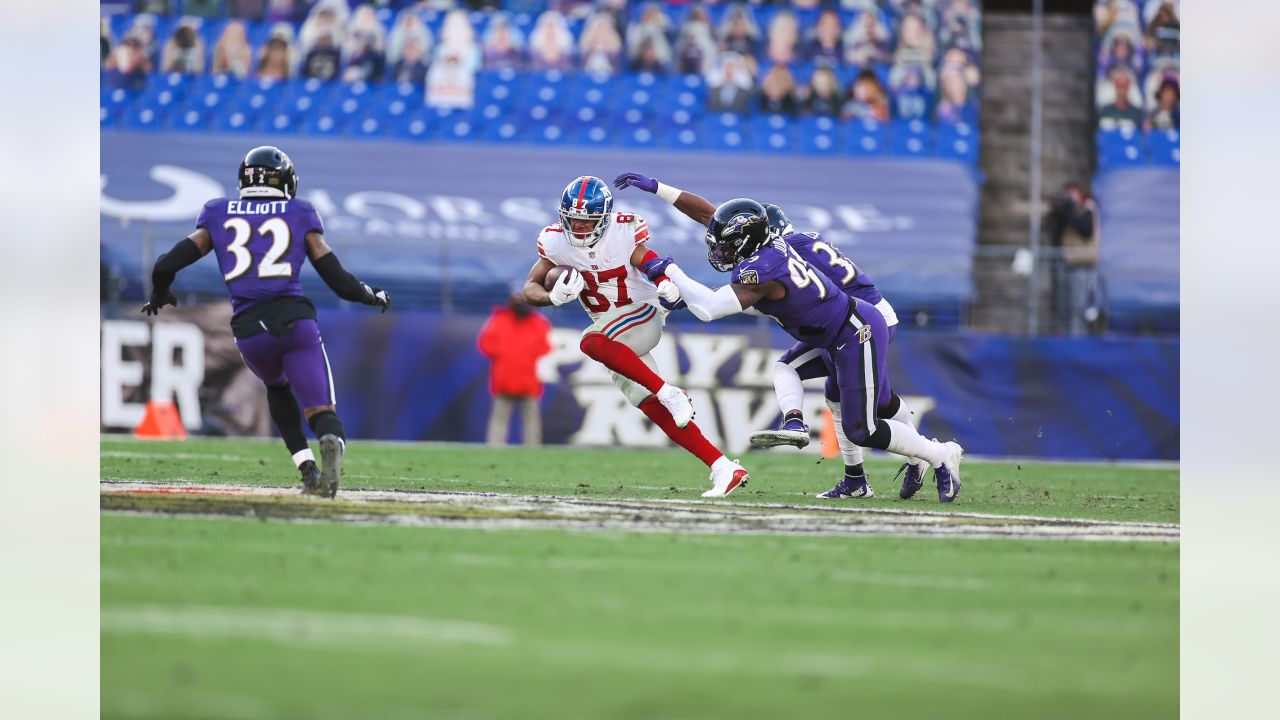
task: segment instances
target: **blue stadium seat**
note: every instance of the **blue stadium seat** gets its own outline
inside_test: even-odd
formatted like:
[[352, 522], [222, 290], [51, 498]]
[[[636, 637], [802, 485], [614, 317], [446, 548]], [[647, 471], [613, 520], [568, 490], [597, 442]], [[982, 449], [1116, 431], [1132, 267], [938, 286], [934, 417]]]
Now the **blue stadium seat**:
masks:
[[669, 108], [660, 118], [663, 125], [669, 128], [678, 129], [688, 128], [694, 126], [695, 121], [700, 113], [681, 107]]
[[248, 90], [245, 94], [238, 98], [233, 105], [235, 109], [246, 114], [258, 116], [270, 113], [275, 109], [277, 99], [270, 94], [256, 90]]
[[149, 91], [142, 96], [140, 104], [145, 106], [167, 111], [175, 107], [181, 98], [172, 90], [167, 88], [163, 88], [157, 91]]
[[683, 149], [705, 149], [706, 147], [702, 134], [692, 127], [685, 127], [681, 128], [670, 128], [667, 132], [665, 138], [667, 147]]
[[531, 128], [529, 135], [533, 142], [540, 144], [551, 145], [560, 145], [565, 143], [568, 138], [568, 134], [562, 126], [557, 123], [553, 123]]
[[476, 87], [476, 102], [500, 104], [504, 106], [509, 107], [517, 103], [517, 86], [513, 84], [492, 84], [492, 85]]
[[265, 116], [263, 120], [263, 127], [266, 132], [273, 134], [295, 134], [299, 132], [300, 128], [300, 122], [292, 115], [286, 112], [276, 112]]
[[143, 106], [124, 113], [124, 127], [132, 130], [155, 131], [162, 129], [165, 119], [163, 111]]
[[239, 79], [232, 75], [226, 74], [201, 75], [196, 81], [193, 91], [202, 93], [211, 91], [226, 94], [230, 94], [234, 93], [238, 90], [242, 83]]
[[853, 120], [845, 125], [843, 146], [846, 153], [857, 155], [879, 155], [885, 152], [887, 145], [887, 131], [884, 125], [871, 120]]
[[541, 104], [534, 104], [525, 107], [516, 114], [522, 124], [532, 126], [541, 124], [556, 123], [560, 122], [560, 113], [552, 107]]
[[484, 139], [493, 142], [509, 143], [524, 141], [526, 132], [519, 124], [511, 120], [502, 120], [494, 122], [483, 123], [483, 130]]
[[585, 128], [597, 126], [602, 126], [608, 122], [609, 116], [600, 109], [589, 105], [585, 105], [579, 107], [567, 115], [566, 119], [568, 124], [578, 128]]
[[339, 83], [339, 94], [345, 98], [352, 98], [362, 102], [371, 101], [375, 93], [376, 86], [364, 81], [345, 83]]
[[918, 135], [911, 133], [902, 134], [894, 133], [889, 147], [893, 155], [905, 157], [924, 157], [930, 155], [932, 151], [930, 140], [928, 134]]
[[325, 112], [319, 112], [306, 118], [305, 125], [306, 132], [313, 135], [328, 137], [341, 135], [343, 128], [343, 122], [341, 117]]
[[114, 111], [119, 111], [123, 109], [133, 102], [138, 96], [121, 88], [111, 90], [100, 93], [100, 104]]
[[185, 98], [187, 91], [196, 85], [196, 76], [190, 76], [179, 73], [156, 73], [147, 78], [147, 94], [159, 93], [164, 90], [169, 91], [180, 99]]
[[183, 132], [205, 132], [209, 130], [211, 124], [209, 115], [193, 107], [188, 107], [171, 114], [171, 127], [174, 131]]
[[583, 126], [575, 131], [573, 137], [573, 141], [577, 144], [588, 146], [601, 147], [613, 145], [614, 137], [607, 127], [600, 125]]
[[646, 127], [634, 127], [624, 130], [621, 134], [620, 140], [622, 145], [626, 147], [639, 148], [650, 148], [657, 147], [659, 138], [654, 131]]
[[119, 121], [118, 112], [104, 105], [100, 107], [100, 129], [104, 129], [116, 127]]
[[284, 82], [269, 78], [251, 78], [246, 79], [242, 84], [243, 92], [248, 93], [258, 92], [270, 96], [273, 100], [278, 98], [282, 94], [284, 86]]
[[372, 139], [385, 137], [390, 129], [388, 121], [375, 114], [368, 114], [351, 122], [347, 127], [347, 133], [355, 138]]
[[397, 98], [404, 100], [411, 104], [416, 103], [421, 105], [423, 100], [424, 90], [422, 86], [406, 82], [399, 83], [390, 83], [384, 84], [379, 92], [381, 96], [388, 99]]
[[935, 143], [935, 148], [938, 156], [946, 158], [959, 159], [971, 164], [976, 164], [978, 157], [978, 141], [976, 135], [970, 132], [961, 134], [955, 131], [955, 125], [944, 124], [938, 127]]
[[423, 140], [431, 137], [431, 129], [421, 109], [405, 113], [392, 122], [391, 131], [395, 137], [408, 140]]
[[1131, 127], [1124, 127], [1119, 129], [1100, 130], [1097, 135], [1097, 142], [1100, 166], [1105, 169], [1109, 168], [1142, 165], [1146, 159], [1145, 136]]
[[1178, 130], [1170, 129], [1168, 130], [1154, 130], [1148, 133], [1147, 141], [1151, 162], [1157, 165], [1180, 167], [1180, 134]]
[[825, 116], [805, 117], [799, 123], [800, 148], [803, 152], [813, 154], [826, 154], [840, 151], [838, 125], [833, 118]]
[[754, 127], [751, 134], [751, 148], [756, 151], [774, 153], [795, 153], [800, 147], [795, 130], [789, 126], [781, 129], [767, 128], [763, 130]]
[[411, 106], [409, 101], [400, 97], [392, 96], [383, 96], [375, 105], [376, 112], [383, 117], [390, 119], [398, 118], [409, 112], [412, 108], [421, 107], [420, 103]]
[[613, 124], [621, 130], [638, 128], [639, 127], [649, 127], [652, 123], [653, 117], [640, 108], [632, 107], [613, 114], [612, 117]]
[[744, 126], [734, 128], [723, 128], [711, 131], [709, 135], [708, 146], [713, 149], [727, 151], [741, 151], [750, 148], [750, 139]]
[[249, 133], [252, 129], [252, 118], [244, 113], [233, 109], [232, 111], [218, 114], [214, 124], [215, 129], [221, 132], [234, 133]]
[[284, 111], [300, 117], [319, 109], [320, 98], [307, 95], [302, 95], [297, 97], [288, 99], [282, 101], [280, 109]]
[[469, 141], [480, 138], [483, 129], [473, 116], [467, 113], [457, 113], [450, 120], [442, 125], [438, 137], [443, 140], [454, 141]]

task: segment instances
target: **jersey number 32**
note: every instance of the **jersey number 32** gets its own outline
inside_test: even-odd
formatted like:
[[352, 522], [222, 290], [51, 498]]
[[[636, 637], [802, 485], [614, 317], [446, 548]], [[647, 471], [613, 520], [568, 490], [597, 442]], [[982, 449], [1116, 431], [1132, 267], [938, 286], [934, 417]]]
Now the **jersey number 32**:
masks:
[[[257, 274], [259, 278], [292, 277], [293, 269], [290, 263], [278, 261], [288, 250], [291, 239], [290, 227], [281, 217], [271, 217], [257, 227], [257, 234], [264, 236], [271, 235], [272, 243], [257, 265]], [[247, 245], [255, 233], [249, 222], [240, 216], [226, 220], [223, 228], [234, 231], [234, 238], [227, 248], [234, 258], [234, 265], [224, 276], [224, 281], [231, 281], [245, 274], [252, 264], [253, 259]]]

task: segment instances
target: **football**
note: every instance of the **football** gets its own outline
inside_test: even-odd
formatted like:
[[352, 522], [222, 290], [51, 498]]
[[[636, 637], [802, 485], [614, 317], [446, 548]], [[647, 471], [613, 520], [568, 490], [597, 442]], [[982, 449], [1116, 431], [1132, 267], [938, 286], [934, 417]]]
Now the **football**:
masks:
[[571, 266], [558, 265], [549, 270], [543, 281], [544, 288], [549, 291], [553, 288], [560, 278], [566, 272], [577, 272]]

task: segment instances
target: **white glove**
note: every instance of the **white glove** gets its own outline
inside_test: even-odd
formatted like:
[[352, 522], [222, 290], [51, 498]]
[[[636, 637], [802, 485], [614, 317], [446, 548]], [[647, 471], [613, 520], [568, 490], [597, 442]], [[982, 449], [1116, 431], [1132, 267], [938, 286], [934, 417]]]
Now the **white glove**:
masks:
[[549, 294], [551, 302], [558, 307], [577, 298], [585, 286], [585, 281], [580, 272], [575, 269], [571, 269], [561, 275]]
[[679, 301], [681, 297], [678, 287], [669, 279], [663, 279], [656, 287], [657, 293], [661, 299], [673, 304]]

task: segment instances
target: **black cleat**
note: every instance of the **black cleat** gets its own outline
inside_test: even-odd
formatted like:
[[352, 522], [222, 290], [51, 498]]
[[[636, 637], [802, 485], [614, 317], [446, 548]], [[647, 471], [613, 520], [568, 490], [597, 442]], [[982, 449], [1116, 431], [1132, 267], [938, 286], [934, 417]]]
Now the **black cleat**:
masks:
[[302, 493], [305, 495], [317, 495], [321, 494], [319, 491], [321, 479], [321, 474], [319, 469], [313, 460], [306, 460], [299, 467], [303, 486]]
[[319, 439], [322, 463], [323, 465], [319, 487], [321, 496], [331, 498], [336, 496], [341, 477], [344, 446], [343, 442], [338, 436], [331, 434], [326, 434]]

